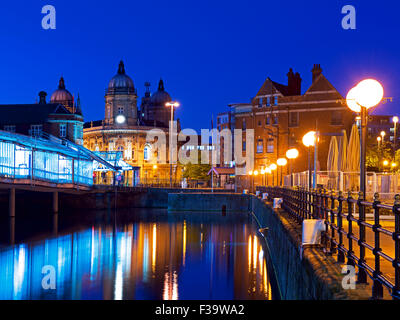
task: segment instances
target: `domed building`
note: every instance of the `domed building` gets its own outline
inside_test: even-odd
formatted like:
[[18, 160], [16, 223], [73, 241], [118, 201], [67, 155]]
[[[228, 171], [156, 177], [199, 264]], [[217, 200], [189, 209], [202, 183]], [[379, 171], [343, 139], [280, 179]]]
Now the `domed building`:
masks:
[[164, 83], [162, 79], [159, 81], [158, 90], [154, 94], [149, 97], [151, 98], [142, 103], [142, 111], [143, 109], [142, 115], [145, 120], [151, 122], [156, 122], [160, 126], [168, 127], [170, 119], [170, 109], [165, 106], [167, 102], [173, 101], [172, 100], [168, 92], [165, 91], [164, 87]]
[[53, 92], [50, 99], [50, 102], [46, 101], [47, 94], [44, 90], [39, 92], [39, 99], [34, 103], [22, 104], [0, 105], [0, 129], [14, 133], [37, 137], [43, 137], [49, 134], [55, 137], [82, 145], [83, 143], [83, 127], [84, 123], [81, 109], [79, 95], [77, 101], [74, 101], [73, 95], [66, 89], [64, 80], [62, 77], [59, 81], [58, 89]]
[[50, 101], [50, 103], [56, 103], [61, 104], [65, 107], [72, 113], [74, 113], [74, 102], [73, 95], [67, 90], [66, 89], [64, 79], [62, 76], [59, 81], [59, 85], [57, 90], [55, 90], [51, 96]]
[[118, 115], [124, 116], [125, 120], [123, 123], [119, 123], [119, 125], [129, 126], [130, 125], [136, 125], [138, 120], [137, 99], [137, 95], [133, 81], [125, 72], [124, 63], [121, 61], [119, 65], [117, 73], [110, 81], [106, 90], [105, 101], [105, 123], [108, 125], [114, 125]]
[[[141, 102], [140, 111], [137, 105], [138, 94], [132, 78], [126, 73], [124, 63], [120, 61], [117, 72], [111, 79], [105, 91], [105, 114], [104, 119], [85, 123], [84, 132], [84, 146], [93, 151], [97, 151], [108, 157], [117, 156], [132, 167], [124, 172], [124, 184], [131, 185], [136, 185], [140, 183], [149, 184], [169, 184], [169, 163], [157, 163], [157, 159], [151, 158], [151, 145], [146, 140], [148, 132], [155, 128], [163, 130], [168, 140], [169, 123], [171, 115], [169, 107], [164, 106], [166, 102], [171, 101], [171, 96], [164, 90], [164, 81], [160, 80], [157, 91], [151, 94], [150, 89], [150, 83], [145, 83], [146, 90]], [[112, 183], [112, 172], [102, 172], [94, 179], [98, 183]], [[174, 181], [180, 177], [180, 170], [175, 164], [173, 169]], [[167, 159], [169, 154], [167, 145]]]

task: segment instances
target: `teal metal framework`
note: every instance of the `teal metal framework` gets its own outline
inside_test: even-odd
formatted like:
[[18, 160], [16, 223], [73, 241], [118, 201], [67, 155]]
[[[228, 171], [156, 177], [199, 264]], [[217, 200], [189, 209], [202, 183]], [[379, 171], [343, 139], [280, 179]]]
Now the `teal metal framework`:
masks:
[[85, 148], [68, 141], [59, 139], [49, 135], [38, 137], [33, 137], [2, 131], [0, 129], [0, 177], [8, 179], [24, 179], [37, 180], [60, 184], [74, 184], [90, 186], [93, 185], [93, 172], [94, 162], [100, 162], [114, 170], [116, 169], [103, 159], [94, 154]]

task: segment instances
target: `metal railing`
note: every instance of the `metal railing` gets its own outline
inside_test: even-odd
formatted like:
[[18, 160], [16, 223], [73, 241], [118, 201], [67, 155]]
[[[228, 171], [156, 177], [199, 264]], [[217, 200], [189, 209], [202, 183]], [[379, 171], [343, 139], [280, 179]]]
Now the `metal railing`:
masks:
[[[396, 193], [393, 206], [382, 204], [379, 199], [379, 194], [375, 193], [373, 202], [364, 201], [363, 193], [359, 193], [357, 199], [353, 198], [350, 191], [346, 196], [341, 192], [337, 193], [323, 189], [309, 191], [298, 187], [292, 189], [277, 187], [258, 187], [259, 191], [268, 193], [269, 200], [276, 198], [283, 198], [282, 208], [287, 212], [299, 223], [306, 219], [324, 219], [326, 227], [322, 243], [327, 254], [336, 256], [337, 262], [354, 266], [358, 268], [357, 283], [365, 284], [369, 276], [372, 280], [372, 298], [377, 299], [383, 298], [383, 287], [387, 288], [393, 299], [400, 299], [400, 195]], [[394, 227], [382, 227], [383, 216], [391, 218], [394, 223]], [[386, 239], [385, 253], [382, 248], [382, 236]], [[382, 269], [383, 263], [385, 268], [384, 273]], [[367, 252], [369, 261], [367, 264]]]
[[[374, 193], [379, 192], [381, 200], [392, 200], [395, 194], [400, 193], [400, 174], [393, 172], [367, 172], [366, 177], [366, 199], [373, 199]], [[359, 190], [359, 182], [360, 172], [328, 171], [317, 171], [316, 180], [316, 185], [323, 188], [346, 192], [351, 191], [356, 194]], [[293, 186], [299, 186], [304, 188], [308, 188], [308, 171], [299, 172], [284, 176], [284, 187], [290, 187], [293, 181]]]

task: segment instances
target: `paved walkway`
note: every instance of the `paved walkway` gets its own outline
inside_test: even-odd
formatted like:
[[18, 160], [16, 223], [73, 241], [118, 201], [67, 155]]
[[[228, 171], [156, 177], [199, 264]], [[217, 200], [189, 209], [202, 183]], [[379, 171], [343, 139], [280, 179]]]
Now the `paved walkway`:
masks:
[[[386, 235], [381, 233], [380, 236], [380, 241], [382, 252], [394, 259], [395, 254], [394, 249], [394, 242], [392, 238]], [[385, 259], [381, 258], [381, 270], [384, 276], [390, 281], [394, 284], [394, 269], [391, 263]], [[386, 219], [381, 221], [380, 223], [384, 229], [386, 229], [391, 232], [393, 232], [395, 227], [393, 217], [387, 217]], [[374, 233], [371, 228], [366, 228], [366, 241], [369, 245], [374, 246], [375, 242], [375, 237]], [[375, 267], [375, 258], [373, 254], [370, 250], [366, 248], [366, 263], [373, 268]], [[359, 226], [353, 222], [352, 225], [353, 229], [353, 233], [358, 239], [359, 235]], [[353, 249], [356, 256], [359, 257], [359, 247], [356, 241], [353, 241]], [[384, 299], [392, 299], [387, 289], [384, 289]], [[343, 228], [347, 233], [348, 229], [348, 221], [343, 219]], [[348, 239], [344, 235], [343, 241], [346, 248], [348, 248]], [[367, 219], [366, 223], [374, 224], [374, 220]], [[369, 286], [372, 286], [372, 280], [368, 279]], [[335, 236], [336, 240], [338, 240], [336, 232]]]

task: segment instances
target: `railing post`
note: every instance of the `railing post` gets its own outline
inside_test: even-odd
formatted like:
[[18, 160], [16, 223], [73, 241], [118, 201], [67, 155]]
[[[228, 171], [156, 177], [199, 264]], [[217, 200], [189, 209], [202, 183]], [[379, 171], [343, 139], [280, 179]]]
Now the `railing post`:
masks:
[[334, 226], [335, 224], [335, 216], [334, 212], [335, 208], [335, 194], [334, 190], [331, 190], [330, 198], [331, 202], [330, 213], [331, 231], [330, 251], [331, 254], [335, 254], [336, 253], [335, 234], [335, 230]]
[[392, 294], [395, 299], [400, 299], [400, 210], [400, 195], [396, 193], [393, 208], [393, 212], [395, 216], [395, 231], [393, 234], [393, 239], [395, 242], [395, 258], [393, 262], [393, 266], [395, 270], [395, 283]]
[[343, 206], [343, 200], [344, 200], [342, 191], [339, 191], [338, 196], [338, 207], [337, 212], [338, 232], [338, 238], [339, 242], [338, 247], [338, 255], [337, 259], [339, 263], [344, 263], [345, 259], [344, 253], [343, 238], [343, 222], [342, 218]]
[[347, 254], [347, 264], [350, 265], [355, 266], [353, 247], [352, 236], [353, 236], [352, 229], [352, 217], [353, 219], [352, 212], [352, 199], [351, 190], [350, 192], [349, 190], [347, 199], [348, 211], [347, 219], [348, 221], [348, 232], [347, 236], [348, 240], [348, 246], [349, 248]]
[[306, 200], [306, 195], [305, 191], [303, 187], [300, 187], [301, 197], [301, 202], [302, 210], [301, 217], [302, 215], [302, 220], [305, 219], [306, 205], [307, 205]]
[[364, 200], [364, 195], [362, 191], [360, 191], [357, 203], [359, 210], [359, 217], [358, 221], [359, 231], [359, 238], [358, 242], [360, 255], [358, 262], [359, 269], [358, 272], [357, 282], [360, 283], [367, 283], [367, 274], [365, 269], [364, 266], [366, 262], [365, 259], [365, 249], [364, 245], [366, 238], [366, 234], [365, 225], [363, 224], [365, 221], [365, 207], [362, 203], [365, 199]]
[[383, 251], [380, 247], [380, 233], [378, 229], [381, 227], [380, 222], [379, 209], [378, 205], [380, 204], [379, 198], [379, 194], [375, 192], [374, 197], [373, 207], [374, 211], [374, 224], [372, 228], [374, 234], [375, 242], [375, 246], [373, 250], [373, 253], [375, 257], [375, 270], [373, 273], [373, 282], [372, 293], [374, 299], [381, 299], [383, 296], [383, 288], [382, 284], [379, 280], [379, 276], [381, 275], [380, 266], [380, 257], [379, 252]]
[[312, 219], [313, 213], [313, 191], [311, 187], [308, 191], [309, 193], [309, 217], [307, 218]]
[[306, 202], [305, 193], [303, 188], [299, 188], [300, 195], [301, 207], [301, 219], [304, 220], [305, 218], [305, 212], [307, 203]]
[[315, 212], [315, 198], [314, 189], [310, 188], [310, 219], [314, 218]]

